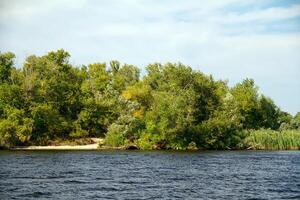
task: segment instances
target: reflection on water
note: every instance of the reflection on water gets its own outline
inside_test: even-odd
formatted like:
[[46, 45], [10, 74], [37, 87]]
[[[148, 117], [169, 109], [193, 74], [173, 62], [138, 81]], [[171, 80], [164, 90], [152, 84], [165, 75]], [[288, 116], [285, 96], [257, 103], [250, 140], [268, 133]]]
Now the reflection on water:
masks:
[[149, 152], [133, 151], [135, 152], [113, 151], [25, 151], [0, 151], [0, 199], [134, 199], [300, 199], [300, 151], [270, 152], [255, 151], [209, 152], [161, 152], [157, 151]]

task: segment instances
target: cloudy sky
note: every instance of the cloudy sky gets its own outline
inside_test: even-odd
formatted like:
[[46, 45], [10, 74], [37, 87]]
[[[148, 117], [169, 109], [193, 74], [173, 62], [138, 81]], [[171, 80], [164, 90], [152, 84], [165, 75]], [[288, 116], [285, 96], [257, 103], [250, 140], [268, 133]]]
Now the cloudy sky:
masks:
[[51, 50], [63, 48], [71, 53], [71, 63], [77, 65], [116, 59], [122, 62], [138, 65], [142, 70], [150, 62], [181, 62], [189, 65], [194, 69], [213, 75], [217, 79], [228, 79], [231, 86], [247, 77], [254, 79], [259, 87], [261, 92], [272, 98], [282, 109], [294, 114], [300, 110], [300, 0], [202, 0], [93, 0], [0, 0], [0, 52], [11, 51], [17, 55], [16, 63], [20, 66], [26, 56], [33, 54], [42, 55]]

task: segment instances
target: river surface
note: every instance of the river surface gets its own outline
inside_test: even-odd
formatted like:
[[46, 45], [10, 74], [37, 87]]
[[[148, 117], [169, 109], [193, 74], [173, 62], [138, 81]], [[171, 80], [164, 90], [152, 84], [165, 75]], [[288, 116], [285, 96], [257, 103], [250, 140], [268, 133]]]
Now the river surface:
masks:
[[106, 199], [229, 199], [300, 199], [300, 151], [219, 151], [197, 152], [168, 152], [156, 151], [150, 152], [134, 151], [32, 151], [0, 151], [0, 200], [11, 199]]

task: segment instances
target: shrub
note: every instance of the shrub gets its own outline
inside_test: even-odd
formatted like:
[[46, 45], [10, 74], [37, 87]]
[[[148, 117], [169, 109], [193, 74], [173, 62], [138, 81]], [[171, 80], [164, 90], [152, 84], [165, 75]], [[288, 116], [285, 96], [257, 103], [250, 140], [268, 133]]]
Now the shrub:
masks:
[[109, 128], [105, 138], [105, 145], [112, 146], [112, 147], [116, 147], [123, 146], [125, 142], [124, 129], [124, 125], [112, 124]]
[[162, 140], [160, 135], [158, 134], [153, 134], [146, 132], [142, 132], [139, 139], [136, 141], [137, 145], [141, 148], [140, 149], [146, 150], [159, 149], [165, 148], [162, 145]]

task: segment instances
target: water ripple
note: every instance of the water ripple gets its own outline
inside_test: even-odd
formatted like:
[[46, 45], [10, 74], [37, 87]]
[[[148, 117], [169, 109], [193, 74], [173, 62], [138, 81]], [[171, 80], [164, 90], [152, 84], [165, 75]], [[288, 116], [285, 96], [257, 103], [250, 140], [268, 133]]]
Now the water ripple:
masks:
[[128, 152], [90, 151], [22, 152], [0, 151], [0, 199], [234, 199], [300, 199], [300, 151], [271, 152], [256, 151], [214, 152]]

